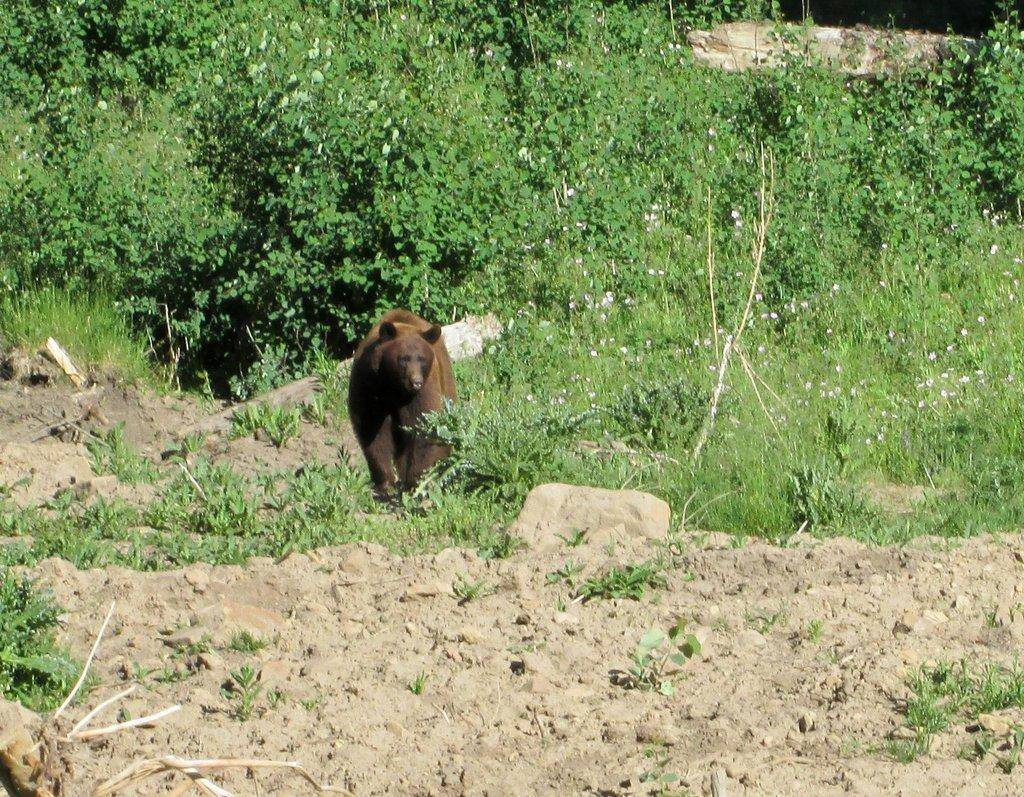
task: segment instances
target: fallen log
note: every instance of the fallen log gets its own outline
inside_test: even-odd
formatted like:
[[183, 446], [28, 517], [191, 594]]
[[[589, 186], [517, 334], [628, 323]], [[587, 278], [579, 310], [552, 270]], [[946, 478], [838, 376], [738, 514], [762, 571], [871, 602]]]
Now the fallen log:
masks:
[[875, 75], [899, 65], [918, 63], [934, 64], [951, 57], [958, 47], [973, 53], [977, 46], [977, 40], [938, 34], [863, 28], [849, 28], [790, 25], [779, 25], [769, 22], [735, 22], [721, 25], [709, 31], [695, 30], [687, 34], [687, 42], [691, 47], [695, 63], [734, 72], [756, 68], [773, 68], [784, 64], [787, 59], [797, 57], [855, 76]]
[[86, 381], [68, 354], [53, 337], [48, 337], [42, 352], [60, 367], [76, 387], [82, 388]]
[[[179, 439], [191, 434], [214, 435], [229, 432], [234, 415], [247, 406], [264, 404], [274, 407], [301, 407], [309, 405], [314, 399], [320, 387], [317, 377], [309, 376], [292, 382], [249, 400], [232, 405], [181, 430], [176, 435]], [[482, 353], [485, 342], [494, 339], [500, 334], [501, 324], [492, 314], [481, 317], [470, 316], [460, 321], [443, 327], [443, 336], [452, 360], [457, 360], [476, 356]], [[343, 369], [351, 360], [342, 362]]]

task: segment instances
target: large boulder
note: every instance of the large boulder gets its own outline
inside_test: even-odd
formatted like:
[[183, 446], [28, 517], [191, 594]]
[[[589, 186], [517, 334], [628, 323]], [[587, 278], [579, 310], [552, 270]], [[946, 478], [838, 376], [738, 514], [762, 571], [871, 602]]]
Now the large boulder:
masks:
[[553, 483], [536, 486], [529, 494], [512, 530], [534, 549], [553, 549], [582, 531], [588, 536], [613, 530], [629, 538], [653, 540], [666, 538], [669, 531], [671, 511], [667, 503], [650, 494], [632, 490], [615, 490]]

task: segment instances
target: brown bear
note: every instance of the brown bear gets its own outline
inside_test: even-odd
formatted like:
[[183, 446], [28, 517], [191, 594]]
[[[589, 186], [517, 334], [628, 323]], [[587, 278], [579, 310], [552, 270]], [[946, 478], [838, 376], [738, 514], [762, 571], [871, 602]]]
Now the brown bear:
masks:
[[348, 400], [350, 419], [367, 461], [376, 494], [381, 498], [414, 487], [427, 469], [450, 454], [450, 448], [427, 438], [414, 430], [423, 414], [442, 409], [444, 399], [455, 400], [456, 394], [451, 361], [442, 336], [441, 328], [406, 310], [392, 310], [386, 313], [357, 347], [352, 364]]

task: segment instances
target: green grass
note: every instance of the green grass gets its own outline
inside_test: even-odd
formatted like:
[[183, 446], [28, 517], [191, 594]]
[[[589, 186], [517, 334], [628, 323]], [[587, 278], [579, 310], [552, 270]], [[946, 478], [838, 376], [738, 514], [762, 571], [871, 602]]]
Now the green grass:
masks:
[[587, 601], [595, 599], [623, 599], [640, 600], [649, 589], [664, 589], [667, 585], [664, 573], [664, 565], [658, 561], [634, 565], [614, 566], [606, 571], [583, 582], [575, 591], [575, 597]]
[[265, 640], [258, 637], [246, 630], [241, 630], [233, 635], [228, 645], [229, 650], [239, 652], [254, 653], [267, 647], [269, 643]]
[[231, 427], [231, 436], [235, 438], [249, 436], [261, 431], [265, 432], [268, 438], [276, 447], [281, 448], [285, 443], [298, 435], [303, 410], [298, 408], [275, 407], [267, 404], [258, 403], [244, 406], [232, 416]]
[[[954, 720], [965, 720], [969, 723], [977, 722], [979, 715], [1010, 708], [1024, 708], [1024, 671], [1016, 666], [1008, 668], [990, 664], [973, 666], [962, 660], [958, 663], [940, 663], [931, 667], [922, 667], [912, 672], [908, 680], [910, 695], [903, 708], [906, 726], [913, 734], [911, 739], [890, 741], [885, 749], [893, 758], [904, 763], [915, 760], [929, 750], [934, 736], [948, 729]], [[988, 746], [983, 736], [979, 734], [975, 752], [986, 750]], [[1011, 764], [1016, 766], [1016, 754]]]
[[124, 437], [123, 424], [119, 424], [106, 431], [92, 432], [85, 442], [90, 458], [93, 471], [99, 475], [113, 475], [126, 484], [135, 484], [141, 482], [151, 483], [157, 479], [157, 469], [155, 465], [141, 456], [130, 445]]
[[52, 337], [62, 345], [80, 370], [115, 376], [128, 381], [149, 380], [153, 373], [153, 366], [146, 356], [147, 346], [132, 330], [128, 321], [111, 300], [101, 294], [79, 294], [50, 288], [23, 291], [0, 299], [0, 340], [8, 347], [34, 352], [43, 347], [47, 338]]

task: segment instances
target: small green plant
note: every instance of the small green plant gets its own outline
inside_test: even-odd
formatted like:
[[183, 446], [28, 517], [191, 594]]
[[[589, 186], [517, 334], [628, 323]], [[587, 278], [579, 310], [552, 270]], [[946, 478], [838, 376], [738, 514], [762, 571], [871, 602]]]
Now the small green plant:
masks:
[[1000, 770], [1005, 774], [1011, 774], [1018, 765], [1020, 760], [1021, 754], [1024, 749], [1024, 729], [1014, 727], [1009, 746], [1009, 751], [997, 759], [996, 763]]
[[158, 472], [154, 464], [145, 459], [132, 448], [124, 436], [124, 423], [119, 423], [106, 432], [92, 432], [84, 443], [90, 456], [93, 471], [99, 475], [113, 475], [126, 484], [151, 483], [156, 480]]
[[525, 544], [521, 538], [505, 530], [491, 537], [485, 537], [477, 551], [482, 559], [506, 559], [510, 557], [517, 551], [523, 548]]
[[629, 688], [657, 691], [666, 696], [671, 696], [675, 691], [675, 687], [667, 671], [669, 664], [681, 666], [701, 651], [701, 644], [693, 634], [686, 634], [686, 621], [681, 619], [667, 633], [659, 628], [653, 628], [642, 637], [633, 654], [633, 660], [624, 683]]
[[547, 574], [546, 579], [547, 583], [551, 584], [564, 583], [571, 589], [576, 587], [575, 579], [583, 571], [583, 564], [569, 560], [560, 568]]
[[175, 646], [175, 655], [179, 656], [194, 656], [203, 653], [209, 653], [212, 649], [212, 639], [208, 634], [203, 634], [200, 639], [194, 642], [188, 642]]
[[476, 581], [470, 581], [466, 575], [460, 575], [457, 579], [453, 586], [453, 591], [455, 595], [459, 600], [459, 604], [461, 605], [486, 596], [494, 592], [493, 587], [484, 580]]
[[[910, 694], [904, 705], [905, 724], [911, 733], [911, 739], [892, 741], [886, 745], [887, 752], [895, 759], [902, 762], [912, 761], [929, 750], [934, 736], [948, 728], [955, 717], [961, 716], [976, 724], [979, 715], [1013, 707], [1024, 707], [1024, 672], [1018, 668], [1006, 668], [990, 665], [974, 670], [963, 661], [957, 664], [940, 663], [932, 667], [923, 667], [913, 672], [909, 679]], [[970, 755], [984, 754], [991, 746], [988, 735], [980, 735]], [[1017, 755], [1011, 751], [1008, 759], [1015, 767]]]
[[206, 435], [200, 432], [193, 432], [182, 437], [178, 442], [177, 446], [169, 453], [168, 458], [174, 461], [188, 462], [190, 458], [198, 454], [202, 449], [206, 441]]
[[568, 547], [572, 548], [579, 547], [585, 540], [588, 531], [584, 529], [578, 529], [568, 536], [561, 535], [557, 535], [566, 545]]
[[166, 665], [159, 669], [152, 671], [154, 679], [157, 683], [165, 684], [178, 683], [186, 680], [195, 673], [187, 667], [180, 664], [177, 666]]
[[768, 613], [764, 612], [756, 614], [746, 614], [746, 620], [749, 626], [764, 635], [768, 633], [777, 625], [786, 621], [787, 615], [784, 611], [780, 610], [772, 613]]
[[672, 790], [680, 782], [680, 775], [667, 771], [671, 759], [667, 754], [664, 746], [654, 745], [644, 750], [644, 757], [650, 761], [649, 768], [640, 775], [640, 781], [653, 787], [651, 794], [655, 797], [671, 797], [686, 794]]
[[267, 699], [268, 707], [272, 710], [276, 709], [281, 704], [284, 702], [285, 696], [281, 690], [277, 688], [273, 688], [267, 691]]
[[585, 580], [575, 592], [575, 597], [587, 601], [597, 598], [606, 599], [623, 599], [640, 600], [648, 589], [664, 589], [667, 585], [662, 563], [655, 561], [637, 565], [613, 566], [602, 574]]
[[281, 448], [289, 440], [298, 436], [302, 414], [302, 409], [280, 407], [262, 404], [247, 404], [232, 416], [231, 436], [235, 438], [253, 435], [262, 430], [277, 448]]
[[425, 673], [421, 672], [408, 684], [408, 688], [411, 693], [418, 696], [423, 694], [428, 676]]
[[28, 581], [5, 570], [0, 570], [0, 695], [19, 701], [33, 710], [44, 711], [54, 708], [70, 689], [79, 669], [65, 650], [56, 644], [55, 630], [59, 622], [60, 610], [46, 593], [41, 593]]
[[302, 699], [298, 702], [302, 707], [308, 711], [313, 711], [319, 706], [322, 701], [322, 696], [316, 696], [311, 698]]
[[247, 630], [240, 630], [233, 635], [229, 641], [228, 648], [233, 651], [247, 653], [254, 653], [267, 647], [269, 643], [265, 640], [256, 636]]
[[222, 690], [222, 695], [226, 698], [235, 700], [236, 704], [231, 712], [231, 716], [240, 721], [246, 721], [252, 717], [262, 688], [258, 681], [257, 671], [251, 666], [247, 664], [231, 672], [231, 686]]
[[804, 635], [806, 640], [812, 643], [817, 644], [821, 639], [824, 628], [824, 622], [819, 619], [814, 619], [809, 622]]

